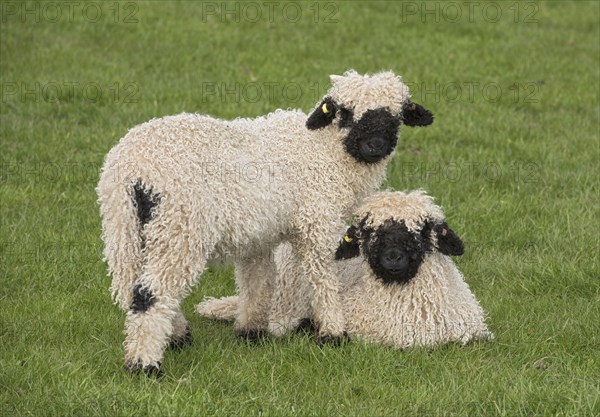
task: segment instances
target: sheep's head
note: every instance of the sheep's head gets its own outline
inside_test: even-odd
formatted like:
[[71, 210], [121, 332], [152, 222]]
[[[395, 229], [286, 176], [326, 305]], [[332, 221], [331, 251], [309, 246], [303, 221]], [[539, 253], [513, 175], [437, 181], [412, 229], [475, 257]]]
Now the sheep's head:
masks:
[[397, 192], [386, 192], [378, 193], [366, 199], [359, 209], [354, 224], [350, 226], [336, 253], [336, 259], [346, 259], [362, 255], [377, 278], [388, 284], [408, 282], [416, 276], [427, 254], [437, 251], [445, 255], [463, 255], [464, 249], [462, 241], [448, 226], [440, 208], [433, 203], [432, 198], [419, 191], [408, 194]]
[[390, 72], [382, 72], [371, 76], [358, 74], [354, 71], [348, 71], [342, 76], [330, 75], [332, 86], [328, 93], [311, 114], [306, 123], [308, 129], [314, 130], [330, 126], [343, 131], [343, 141], [347, 152], [359, 162], [368, 164], [377, 163], [392, 153], [395, 148], [401, 124], [412, 126], [425, 126], [433, 123], [433, 115], [420, 105], [411, 102], [408, 87], [402, 82], [400, 77]]

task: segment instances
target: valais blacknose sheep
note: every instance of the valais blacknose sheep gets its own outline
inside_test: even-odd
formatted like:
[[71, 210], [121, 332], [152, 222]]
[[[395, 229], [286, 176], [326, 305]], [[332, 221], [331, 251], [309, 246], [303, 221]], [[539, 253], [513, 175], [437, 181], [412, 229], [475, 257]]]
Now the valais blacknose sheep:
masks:
[[[340, 295], [346, 319], [346, 328], [350, 335], [399, 348], [415, 346], [434, 346], [448, 342], [462, 342], [493, 337], [485, 323], [485, 314], [449, 255], [457, 256], [463, 253], [463, 241], [448, 227], [440, 208], [434, 204], [432, 198], [418, 190], [407, 194], [396, 192], [381, 192], [366, 198], [356, 213], [354, 224], [349, 228], [336, 253]], [[269, 326], [273, 334], [280, 335], [295, 328], [305, 319], [311, 318], [311, 287], [303, 282], [290, 245], [284, 242], [275, 252], [275, 260], [278, 274], [273, 295]], [[236, 318], [238, 297], [232, 296], [219, 299], [208, 299], [197, 305], [197, 310], [202, 316], [230, 320]]]
[[343, 223], [357, 201], [376, 190], [384, 179], [386, 166], [395, 148], [401, 125], [428, 125], [434, 120], [430, 112], [411, 101], [407, 86], [390, 71], [370, 76], [350, 71], [341, 76], [331, 76], [331, 89], [309, 116], [299, 110], [278, 110], [263, 117], [226, 121], [196, 114], [182, 114], [155, 119], [131, 129], [106, 156], [97, 190], [103, 226], [104, 253], [112, 279], [112, 295], [126, 312], [125, 367], [132, 371], [143, 369], [148, 374], [157, 373], [167, 344], [183, 345], [191, 341], [191, 332], [179, 306], [209, 262], [233, 261], [240, 299], [235, 327], [239, 336], [254, 339], [267, 329], [271, 282], [267, 278], [275, 274], [272, 251], [281, 240], [287, 240], [315, 290], [312, 295], [313, 318], [319, 325], [321, 342], [335, 343], [346, 330], [333, 263], [337, 242]]

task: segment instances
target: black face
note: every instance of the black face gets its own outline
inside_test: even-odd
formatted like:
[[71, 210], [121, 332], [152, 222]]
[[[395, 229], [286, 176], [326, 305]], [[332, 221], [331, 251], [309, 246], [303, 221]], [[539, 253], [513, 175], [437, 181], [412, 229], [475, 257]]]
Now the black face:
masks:
[[[425, 221], [419, 232], [410, 232], [403, 221], [397, 221], [389, 219], [376, 229], [364, 226], [368, 216], [359, 221], [358, 226], [353, 225], [348, 228], [335, 253], [335, 260], [350, 259], [359, 256], [363, 255], [376, 277], [386, 284], [405, 283], [415, 277], [427, 253], [438, 251], [440, 254], [451, 256], [461, 256], [464, 252], [464, 246], [462, 241], [445, 221], [435, 223], [429, 220]], [[432, 237], [435, 237], [435, 247], [432, 242]]]
[[340, 127], [350, 127], [350, 131], [344, 139], [344, 144], [348, 153], [354, 157], [357, 161], [368, 164], [377, 163], [392, 153], [397, 143], [397, 139], [401, 120], [400, 116], [394, 116], [387, 109], [367, 110], [358, 122], [352, 121], [352, 113], [348, 110], [342, 108], [341, 112]]
[[428, 110], [417, 104], [408, 101], [403, 105], [401, 114], [395, 115], [385, 108], [381, 108], [366, 111], [358, 122], [354, 122], [352, 111], [339, 105], [330, 98], [326, 97], [307, 119], [306, 126], [309, 130], [321, 129], [332, 124], [336, 117], [339, 116], [338, 128], [351, 128], [348, 134], [344, 139], [344, 144], [348, 153], [354, 157], [359, 162], [367, 164], [377, 163], [392, 153], [396, 145], [400, 124], [411, 126], [427, 126], [433, 122], [433, 115]]
[[427, 251], [431, 250], [429, 241], [426, 237], [427, 231], [418, 234], [409, 232], [404, 223], [391, 220], [375, 230], [366, 230], [367, 234], [363, 244], [364, 254], [377, 278], [387, 284], [398, 283], [406, 283], [415, 277]]

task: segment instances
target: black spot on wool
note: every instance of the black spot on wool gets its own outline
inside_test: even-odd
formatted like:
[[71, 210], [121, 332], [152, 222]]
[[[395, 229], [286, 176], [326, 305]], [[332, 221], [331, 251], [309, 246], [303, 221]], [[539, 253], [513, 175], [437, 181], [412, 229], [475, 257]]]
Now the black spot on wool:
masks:
[[148, 310], [155, 302], [155, 298], [152, 292], [148, 289], [143, 287], [142, 284], [137, 284], [133, 289], [133, 300], [130, 309], [135, 313], [142, 313]]
[[141, 180], [140, 180], [133, 186], [134, 196], [134, 203], [137, 209], [137, 215], [142, 227], [150, 221], [154, 217], [156, 209], [160, 201], [160, 195], [157, 193], [153, 193], [151, 188], [149, 189], [143, 187]]
[[347, 152], [359, 162], [368, 164], [379, 162], [387, 156], [392, 153], [397, 143], [399, 127], [400, 127], [400, 118], [391, 114], [387, 109], [380, 108], [376, 110], [367, 110], [358, 122], [352, 124], [350, 131], [344, 139], [344, 144]]

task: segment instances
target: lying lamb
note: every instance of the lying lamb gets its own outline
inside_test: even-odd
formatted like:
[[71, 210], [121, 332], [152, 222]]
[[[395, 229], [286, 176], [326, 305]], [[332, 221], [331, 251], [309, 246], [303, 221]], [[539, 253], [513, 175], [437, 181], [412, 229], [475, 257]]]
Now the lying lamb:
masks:
[[[441, 208], [433, 203], [433, 199], [419, 190], [408, 194], [397, 192], [381, 192], [366, 198], [356, 213], [355, 220], [338, 248], [336, 255], [341, 297], [349, 335], [399, 348], [414, 346], [432, 346], [454, 341], [465, 343], [471, 340], [492, 338], [485, 322], [485, 314], [450, 257], [461, 255], [463, 251], [462, 240], [447, 226]], [[277, 276], [270, 317], [270, 331], [278, 336], [296, 327], [305, 319], [311, 317], [311, 288], [302, 281], [290, 244], [284, 243], [276, 251]], [[233, 320], [237, 313], [238, 298], [234, 296], [220, 299], [208, 299], [197, 305], [197, 311], [203, 316], [227, 320]]]
[[357, 201], [376, 190], [384, 179], [386, 166], [395, 148], [401, 124], [420, 127], [434, 121], [430, 112], [411, 102], [407, 86], [392, 72], [384, 72], [370, 76], [350, 71], [342, 76], [331, 76], [332, 88], [309, 116], [299, 110], [278, 110], [264, 117], [226, 121], [195, 114], [183, 114], [155, 119], [131, 129], [106, 156], [97, 190], [102, 218], [104, 253], [112, 278], [112, 295], [126, 312], [125, 367], [131, 371], [143, 370], [149, 374], [158, 373], [164, 350], [170, 341], [179, 346], [191, 341], [190, 328], [180, 309], [180, 304], [209, 262], [233, 261], [240, 298], [235, 327], [240, 336], [254, 339], [267, 329], [272, 284], [266, 277], [276, 275], [271, 252], [281, 240], [289, 240], [292, 252], [300, 261], [313, 288], [313, 317], [320, 327], [320, 341], [336, 343], [347, 329], [339, 303], [333, 256], [343, 223]]

